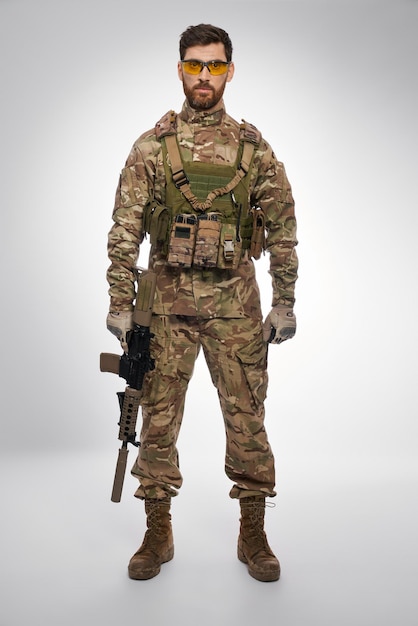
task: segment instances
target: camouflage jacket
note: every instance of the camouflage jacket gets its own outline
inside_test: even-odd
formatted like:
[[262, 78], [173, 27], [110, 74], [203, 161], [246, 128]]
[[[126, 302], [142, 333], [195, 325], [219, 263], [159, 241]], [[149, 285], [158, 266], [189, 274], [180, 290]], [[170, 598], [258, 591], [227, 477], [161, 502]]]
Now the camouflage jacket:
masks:
[[[144, 238], [143, 223], [144, 208], [152, 198], [164, 205], [166, 182], [160, 143], [153, 128], [140, 136], [133, 146], [120, 176], [113, 213], [113, 223], [108, 238], [108, 254], [111, 263], [107, 272], [111, 311], [132, 310], [135, 296], [135, 271], [140, 245]], [[157, 285], [154, 312], [160, 314], [194, 315], [204, 317], [229, 317], [234, 318], [246, 316], [262, 317], [253, 261], [246, 253], [237, 270], [222, 270], [182, 269], [168, 267], [158, 250], [151, 249], [150, 266], [157, 272]], [[293, 196], [283, 164], [277, 160], [269, 144], [263, 138], [254, 155], [250, 181], [250, 204], [259, 206], [264, 211], [266, 222], [266, 249], [270, 255], [270, 270], [273, 288], [272, 305], [281, 304], [293, 305], [298, 262], [295, 247], [297, 243]], [[227, 114], [222, 101], [218, 110], [212, 113], [196, 112], [185, 102], [177, 122], [178, 139], [183, 159], [214, 164], [235, 164], [239, 145], [240, 124]]]

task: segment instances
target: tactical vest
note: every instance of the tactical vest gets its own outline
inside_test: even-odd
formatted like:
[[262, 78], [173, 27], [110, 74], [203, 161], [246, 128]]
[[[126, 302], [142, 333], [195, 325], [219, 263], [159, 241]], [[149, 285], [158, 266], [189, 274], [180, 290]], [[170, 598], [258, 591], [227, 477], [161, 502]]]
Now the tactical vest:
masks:
[[[144, 230], [150, 234], [151, 244], [159, 244], [169, 266], [233, 269], [237, 267], [244, 251], [249, 249], [251, 255], [258, 259], [264, 240], [264, 222], [260, 209], [249, 207], [249, 189], [251, 170], [255, 150], [262, 138], [256, 128], [244, 121], [240, 128], [240, 144], [235, 165], [217, 165], [198, 162], [183, 161], [177, 139], [177, 117], [174, 111], [169, 111], [156, 125], [156, 137], [161, 141], [166, 179], [166, 207], [154, 201], [146, 207], [144, 217]], [[255, 244], [257, 239], [259, 250]]]

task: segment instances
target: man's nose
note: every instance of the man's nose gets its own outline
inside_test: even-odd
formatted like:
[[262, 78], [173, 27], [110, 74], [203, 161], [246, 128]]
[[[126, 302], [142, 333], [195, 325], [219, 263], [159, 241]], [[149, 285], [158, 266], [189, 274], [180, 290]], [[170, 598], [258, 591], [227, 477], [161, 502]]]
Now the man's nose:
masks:
[[209, 79], [211, 75], [209, 70], [207, 66], [203, 66], [203, 67], [199, 75], [200, 78], [203, 79], [207, 80]]

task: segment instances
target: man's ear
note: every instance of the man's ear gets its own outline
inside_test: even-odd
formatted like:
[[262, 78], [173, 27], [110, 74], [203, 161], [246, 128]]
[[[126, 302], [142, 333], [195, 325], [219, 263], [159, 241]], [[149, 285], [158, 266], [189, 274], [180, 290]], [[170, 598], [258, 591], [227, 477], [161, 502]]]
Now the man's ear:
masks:
[[179, 80], [183, 82], [183, 72], [182, 65], [180, 61], [178, 61], [177, 67]]

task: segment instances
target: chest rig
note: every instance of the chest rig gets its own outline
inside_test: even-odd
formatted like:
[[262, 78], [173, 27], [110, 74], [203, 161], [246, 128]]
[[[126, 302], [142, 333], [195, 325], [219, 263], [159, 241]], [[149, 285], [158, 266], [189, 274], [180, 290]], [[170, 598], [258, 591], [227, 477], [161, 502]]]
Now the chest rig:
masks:
[[221, 165], [183, 160], [177, 138], [177, 117], [175, 111], [169, 111], [156, 125], [156, 138], [161, 142], [166, 179], [166, 207], [154, 203], [145, 211], [144, 228], [150, 234], [151, 244], [159, 244], [169, 266], [232, 269], [237, 267], [244, 251], [252, 248], [256, 229], [262, 212], [249, 206], [249, 189], [251, 169], [255, 150], [260, 143], [261, 135], [250, 123], [242, 122], [240, 129], [240, 142], [235, 165]]

